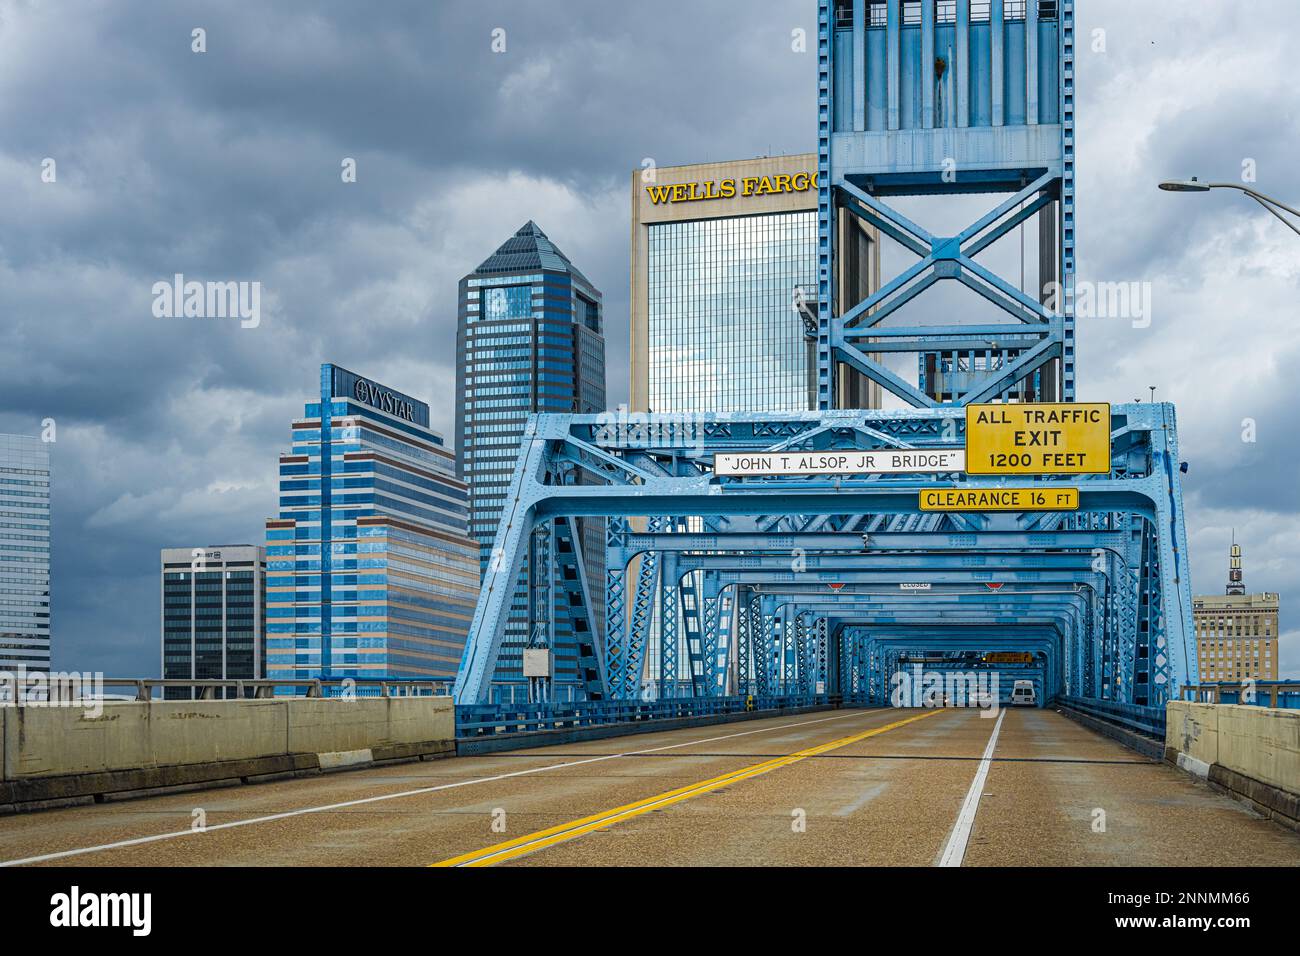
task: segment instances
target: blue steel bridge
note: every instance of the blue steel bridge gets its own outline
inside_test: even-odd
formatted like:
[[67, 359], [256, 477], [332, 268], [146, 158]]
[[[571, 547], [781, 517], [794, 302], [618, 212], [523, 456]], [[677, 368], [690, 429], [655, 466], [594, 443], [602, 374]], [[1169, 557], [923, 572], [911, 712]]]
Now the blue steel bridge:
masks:
[[[812, 702], [835, 696], [847, 703], [887, 704], [892, 674], [921, 660], [928, 670], [996, 668], [1006, 695], [1015, 679], [1033, 679], [1041, 702], [1068, 698], [1155, 721], [1196, 672], [1175, 414], [1169, 404], [1114, 404], [1108, 470], [1100, 474], [977, 475], [961, 472], [719, 475], [715, 455], [952, 449], [966, 446], [966, 406], [989, 403], [1072, 403], [1076, 397], [1074, 7], [1072, 0], [932, 3], [823, 0], [818, 5], [819, 280], [817, 290], [796, 290], [815, 354], [817, 410], [804, 413], [535, 417], [527, 428], [455, 688], [465, 719], [492, 719], [493, 673], [520, 565], [528, 554], [549, 570], [532, 595], [534, 650], [564, 649], [580, 660], [581, 686], [566, 688], [590, 715], [649, 694], [678, 713], [711, 712], [723, 701]], [[925, 489], [1078, 489], [1077, 511], [923, 512], [918, 495]], [[912, 262], [868, 291], [849, 282], [850, 225], [871, 230]], [[985, 211], [958, 232], [934, 233], [899, 210], [900, 200], [980, 196]], [[987, 249], [1037, 221], [1037, 294], [988, 265]], [[574, 517], [607, 518], [606, 593], [590, 594], [571, 527]], [[835, 407], [845, 376], [865, 376], [884, 399], [876, 410]], [[963, 286], [978, 310], [935, 309], [936, 289]], [[535, 715], [560, 706], [544, 675], [532, 687]], [[605, 602], [603, 631], [592, 624], [594, 602]]]
[[[888, 412], [839, 410], [768, 416], [718, 415], [698, 425], [661, 415], [615, 439], [604, 416], [539, 416], [530, 423], [493, 563], [487, 575], [457, 690], [459, 703], [486, 702], [501, 631], [523, 555], [531, 542], [552, 564], [548, 587], [533, 595], [547, 626], [579, 639], [589, 700], [636, 700], [640, 695], [652, 612], [660, 611], [658, 698], [833, 696], [883, 706], [900, 657], [926, 657], [928, 669], [969, 666], [972, 653], [1029, 652], [1035, 662], [1026, 673], [1004, 674], [1007, 690], [1016, 677], [1036, 680], [1043, 700], [1063, 695], [1157, 708], [1186, 684], [1194, 664], [1172, 408], [1159, 404], [1114, 406], [1111, 473], [1093, 476], [1015, 478], [1014, 486], [1079, 489], [1078, 511], [1022, 514], [920, 513], [917, 494], [924, 488], [998, 489], [1009, 479], [966, 475], [718, 476], [712, 470], [714, 454], [768, 448], [776, 451], [948, 447], [966, 428], [962, 408]], [[565, 518], [608, 516], [607, 594], [588, 594]], [[592, 600], [606, 600], [606, 632], [596, 636], [585, 613]]]

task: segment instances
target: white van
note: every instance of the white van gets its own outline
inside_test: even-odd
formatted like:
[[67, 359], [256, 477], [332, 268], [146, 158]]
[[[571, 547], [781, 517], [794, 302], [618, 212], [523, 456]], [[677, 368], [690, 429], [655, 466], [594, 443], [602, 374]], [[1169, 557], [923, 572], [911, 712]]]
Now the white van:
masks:
[[1016, 705], [1036, 706], [1037, 701], [1035, 688], [1033, 680], [1015, 680], [1013, 687], [1010, 703]]

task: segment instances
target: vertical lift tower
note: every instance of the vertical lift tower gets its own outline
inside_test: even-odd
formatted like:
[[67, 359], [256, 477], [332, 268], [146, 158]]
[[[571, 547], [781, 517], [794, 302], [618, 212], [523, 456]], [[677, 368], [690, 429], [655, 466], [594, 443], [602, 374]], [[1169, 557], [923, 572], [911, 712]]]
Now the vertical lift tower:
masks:
[[[1075, 354], [1073, 302], [1075, 224], [1074, 174], [1073, 3], [1069, 0], [824, 0], [820, 3], [818, 85], [819, 227], [819, 404], [823, 409], [840, 405], [834, 375], [843, 362], [907, 405], [920, 408], [994, 401], [1073, 401]], [[863, 299], [846, 295], [856, 257], [854, 219], [867, 222], [918, 258], [916, 262]], [[1001, 194], [1002, 202], [955, 235], [934, 236], [889, 205], [893, 197]], [[980, 253], [1036, 215], [1038, 227], [1040, 292], [1033, 296], [979, 263]], [[897, 321], [905, 305], [925, 312], [923, 295], [944, 280], [959, 283], [1001, 311], [1004, 322], [935, 321], [919, 325]], [[891, 358], [917, 356], [916, 376], [902, 376]]]

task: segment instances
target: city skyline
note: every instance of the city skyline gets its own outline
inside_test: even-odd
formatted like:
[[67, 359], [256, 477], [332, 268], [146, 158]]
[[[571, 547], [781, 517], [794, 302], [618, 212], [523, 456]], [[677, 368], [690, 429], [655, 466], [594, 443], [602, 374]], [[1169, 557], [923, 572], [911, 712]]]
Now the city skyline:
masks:
[[277, 0], [0, 0], [0, 315], [0, 863], [19, 944], [44, 932], [191, 939], [220, 873], [277, 887], [271, 937], [302, 936], [279, 913], [326, 898], [406, 902], [397, 872], [444, 870], [455, 925], [497, 927], [500, 906], [451, 870], [509, 867], [512, 882], [725, 869], [764, 880], [865, 879], [897, 920], [932, 909], [940, 870], [965, 914], [947, 938], [994, 926], [1007, 936], [1169, 929], [1231, 935], [1289, 921], [1282, 868], [1300, 865], [1300, 449], [1291, 438], [1300, 282], [1300, 120], [1290, 68], [1295, 0], [662, 0], [652, 8], [597, 0]]
[[[276, 139], [279, 106], [236, 82], [249, 62], [263, 57], [304, 85], [321, 81], [325, 55], [302, 61], [267, 37], [279, 36], [276, 11], [204, 11], [209, 52], [189, 51], [190, 9], [54, 24], [35, 11], [20, 12], [27, 57], [9, 48], [0, 75], [14, 94], [3, 106], [14, 134], [3, 153], [3, 195], [29, 247], [10, 251], [2, 300], [17, 329], [0, 378], [0, 431], [36, 435], [47, 416], [59, 423], [54, 459], [54, 667], [150, 674], [157, 667], [156, 566], [158, 549], [189, 541], [253, 540], [276, 495], [271, 461], [300, 402], [303, 371], [335, 359], [432, 403], [433, 426], [451, 436], [452, 352], [455, 279], [523, 219], [536, 219], [606, 293], [611, 406], [627, 399], [627, 172], [649, 157], [659, 165], [810, 149], [814, 54], [791, 51], [791, 30], [815, 26], [812, 4], [776, 4], [746, 23], [728, 24], [729, 44], [705, 27], [689, 38], [652, 23], [654, 43], [636, 43], [629, 14], [612, 9], [551, 27], [525, 11], [512, 14], [506, 53], [489, 52], [494, 11], [409, 11], [445, 63], [393, 84], [390, 71], [414, 69], [374, 56], [338, 81], [351, 95], [337, 112], [308, 109], [293, 117], [294, 149]], [[1094, 232], [1080, 249], [1080, 277], [1154, 282], [1155, 315], [1148, 327], [1097, 319], [1080, 341], [1080, 398], [1143, 396], [1150, 384], [1180, 407], [1194, 591], [1213, 592], [1232, 525], [1251, 556], [1253, 588], [1283, 593], [1282, 675], [1300, 676], [1300, 634], [1284, 600], [1300, 583], [1293, 449], [1283, 440], [1286, 354], [1258, 359], [1270, 333], [1288, 329], [1297, 275], [1290, 234], [1252, 205], [1220, 196], [1183, 199], [1155, 193], [1155, 181], [1192, 175], [1235, 180], [1246, 158], [1285, 194], [1286, 90], [1266, 66], [1281, 59], [1280, 41], [1260, 32], [1268, 15], [1240, 23], [1222, 8], [1180, 16], [1097, 2], [1079, 11], [1081, 38], [1105, 31], [1106, 51], [1080, 55], [1081, 179], [1081, 219]], [[260, 281], [264, 315], [257, 329], [219, 320], [157, 319], [150, 314], [150, 288], [179, 272], [203, 281]], [[393, 87], [439, 109], [438, 135], [361, 108]], [[370, 48], [389, 35], [341, 5], [325, 11], [321, 36], [295, 38], [320, 49], [345, 33]], [[669, 69], [654, 95], [632, 93], [632, 77], [707, 48], [689, 82], [724, 92], [701, 103]], [[94, 79], [129, 57], [145, 66], [120, 110], [87, 95]], [[1159, 383], [1140, 371], [1159, 357], [1178, 369], [1202, 365], [1217, 387], [1173, 373]], [[76, 83], [37, 72], [36, 62], [76, 57], [88, 66]], [[184, 120], [175, 133], [143, 134], [149, 105]], [[1187, 78], [1209, 75], [1218, 89], [1194, 101], [1174, 97]], [[446, 135], [467, 101], [484, 106], [463, 139]], [[116, 137], [95, 135], [84, 111], [101, 106]], [[556, 133], [557, 103], [568, 98], [586, 105]], [[462, 53], [452, 39], [478, 30], [482, 51]], [[480, 89], [447, 82], [468, 61]], [[581, 124], [616, 124], [609, 134], [583, 141]], [[540, 89], [531, 116], [518, 113], [518, 95]], [[341, 182], [340, 164], [354, 157], [358, 181]], [[39, 178], [45, 156], [58, 162], [56, 182]], [[1243, 299], [1255, 303], [1251, 327], [1234, 310]], [[1149, 86], [1154, 96], [1129, 103], [1125, 89]], [[117, 222], [137, 202], [148, 218]], [[171, 221], [195, 227], [177, 245]], [[1248, 419], [1259, 441], [1242, 441]], [[1113, 242], [1095, 237], [1113, 222]]]

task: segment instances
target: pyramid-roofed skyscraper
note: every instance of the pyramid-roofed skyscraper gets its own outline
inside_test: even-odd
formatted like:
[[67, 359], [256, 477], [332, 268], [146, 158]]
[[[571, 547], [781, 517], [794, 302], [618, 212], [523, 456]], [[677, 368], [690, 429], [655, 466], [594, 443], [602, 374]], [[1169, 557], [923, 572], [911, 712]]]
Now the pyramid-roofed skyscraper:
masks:
[[[471, 534], [480, 544], [481, 568], [486, 569], [515, 465], [527, 416], [534, 412], [598, 414], [606, 409], [602, 295], [536, 223], [530, 220], [460, 282], [458, 303], [456, 435], [458, 475], [470, 486]], [[494, 699], [524, 699], [528, 689], [522, 671], [522, 651], [529, 641], [536, 609], [528, 606], [533, 567], [527, 562], [528, 585], [519, 590], [502, 645], [493, 692]], [[576, 529], [583, 551], [594, 630], [603, 627], [604, 520], [581, 520]], [[577, 635], [557, 633], [553, 637], [555, 699], [581, 698], [583, 639]]]

